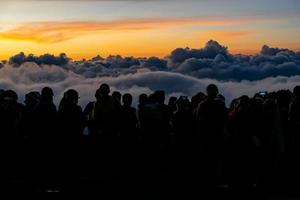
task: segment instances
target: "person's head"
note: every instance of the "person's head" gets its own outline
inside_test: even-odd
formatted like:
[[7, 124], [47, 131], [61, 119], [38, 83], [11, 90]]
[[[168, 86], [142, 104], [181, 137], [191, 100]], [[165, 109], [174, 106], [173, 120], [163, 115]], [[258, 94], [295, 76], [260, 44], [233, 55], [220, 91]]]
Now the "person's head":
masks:
[[132, 104], [132, 99], [133, 99], [131, 94], [127, 93], [123, 95], [122, 100], [124, 105], [127, 106], [131, 106]]
[[142, 94], [140, 95], [139, 96], [139, 105], [142, 106], [148, 103], [148, 98], [147, 94]]
[[52, 101], [53, 99], [54, 94], [52, 89], [49, 87], [44, 87], [41, 92], [41, 99], [44, 100], [48, 101]]
[[218, 94], [219, 93], [218, 88], [215, 84], [210, 84], [209, 86], [208, 84], [206, 91], [207, 91], [207, 95], [209, 99], [215, 99]]
[[279, 107], [288, 107], [290, 102], [292, 98], [292, 94], [290, 90], [281, 90], [277, 92], [277, 97], [276, 101], [277, 101]]
[[248, 108], [250, 104], [250, 98], [248, 96], [244, 95], [240, 97], [239, 100], [239, 107], [242, 108]]
[[97, 88], [95, 95], [95, 97], [98, 101], [100, 99], [102, 95], [101, 96], [101, 92], [100, 88], [98, 90]]
[[219, 94], [216, 96], [216, 100], [224, 104], [225, 104], [226, 100], [226, 99], [223, 95]]
[[153, 104], [157, 103], [157, 99], [155, 93], [151, 93], [153, 94], [150, 94], [147, 100], [148, 100], [147, 103], [149, 104]]
[[115, 90], [112, 94], [112, 96], [117, 102], [121, 102], [122, 94], [120, 92], [116, 91]]
[[110, 92], [110, 88], [108, 84], [101, 84], [101, 85], [99, 89], [100, 94], [103, 96], [108, 96]]
[[154, 96], [156, 103], [160, 104], [164, 104], [165, 100], [165, 91], [159, 90], [157, 91], [155, 91]]
[[276, 111], [277, 106], [275, 100], [273, 99], [268, 99], [264, 101], [263, 106], [263, 110], [265, 114], [274, 114]]
[[40, 100], [40, 96], [41, 96], [39, 92], [35, 91], [33, 92], [31, 92], [25, 95], [25, 99], [24, 101], [25, 105], [30, 106], [34, 106], [38, 104]]
[[185, 111], [190, 109], [190, 102], [188, 98], [189, 97], [183, 96], [181, 96], [176, 102], [177, 111]]
[[5, 91], [6, 90], [0, 89], [0, 102], [3, 100], [4, 96], [3, 95]]
[[17, 102], [18, 100], [18, 96], [16, 92], [12, 90], [8, 90], [4, 92], [3, 95], [4, 100], [12, 101], [13, 102]]
[[233, 99], [230, 104], [230, 109], [229, 107], [230, 111], [232, 111], [238, 108], [239, 104], [239, 99]]
[[293, 93], [295, 97], [300, 97], [300, 86], [296, 86], [295, 88], [294, 86]]
[[105, 84], [103, 84], [96, 90], [95, 97], [97, 100], [101, 99], [101, 97], [106, 96], [108, 96], [110, 92], [110, 88], [109, 85]]
[[65, 91], [64, 98], [71, 104], [76, 104], [74, 105], [78, 104], [79, 95], [77, 91], [73, 89], [68, 90], [66, 93]]
[[178, 98], [173, 96], [169, 98], [169, 100], [168, 105], [172, 107], [176, 104], [177, 99]]
[[192, 97], [191, 102], [193, 109], [197, 108], [200, 102], [201, 102], [206, 99], [206, 95], [202, 92], [200, 92], [198, 93]]

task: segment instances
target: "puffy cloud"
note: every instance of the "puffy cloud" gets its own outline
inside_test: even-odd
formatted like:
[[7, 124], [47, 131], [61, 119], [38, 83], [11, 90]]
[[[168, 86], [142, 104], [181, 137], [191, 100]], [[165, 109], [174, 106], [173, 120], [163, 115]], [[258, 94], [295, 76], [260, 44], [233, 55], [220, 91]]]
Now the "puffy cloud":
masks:
[[166, 70], [167, 68], [167, 61], [156, 57], [151, 57], [147, 59], [142, 63], [142, 66], [146, 68], [150, 68], [154, 70]]
[[186, 49], [179, 48], [172, 51], [170, 56], [169, 57], [170, 61], [173, 63], [181, 63], [190, 58], [197, 58], [199, 59], [204, 58], [213, 59], [219, 54], [220, 54], [226, 57], [229, 57], [229, 53], [228, 52], [227, 47], [221, 46], [218, 42], [211, 40], [209, 41], [208, 41], [205, 47], [201, 49], [194, 49], [184, 48]]
[[291, 76], [300, 74], [300, 59], [299, 54], [287, 49], [271, 48], [265, 45], [262, 49], [260, 53], [252, 56], [244, 55], [233, 55], [228, 52], [226, 47], [223, 46], [214, 41], [209, 41], [203, 49], [177, 49], [173, 51], [169, 57], [169, 63], [171, 71], [179, 72], [199, 78], [213, 78], [219, 80], [233, 80], [237, 81], [246, 80], [260, 80], [268, 77], [285, 76], [289, 77]]
[[262, 48], [261, 53], [262, 55], [273, 56], [280, 52], [285, 51], [289, 50], [288, 49], [272, 48], [268, 47], [270, 46], [264, 45]]
[[300, 76], [269, 78], [257, 81], [243, 81], [239, 82], [231, 81], [220, 81], [213, 79], [199, 79], [194, 77], [173, 72], [161, 71], [140, 70], [135, 73], [124, 74], [114, 77], [108, 76], [88, 78], [57, 66], [44, 65], [40, 66], [32, 63], [26, 63], [17, 68], [7, 65], [0, 70], [0, 88], [7, 89], [13, 89], [17, 91], [20, 96], [20, 101], [23, 101], [24, 95], [30, 91], [40, 91], [43, 87], [48, 86], [53, 87], [55, 94], [55, 100], [57, 104], [62, 97], [65, 90], [72, 88], [78, 90], [80, 94], [80, 103], [83, 107], [90, 101], [94, 100], [94, 93], [101, 83], [107, 83], [111, 85], [112, 91], [117, 90], [124, 94], [128, 92], [132, 93], [135, 99], [135, 106], [136, 104], [138, 95], [142, 93], [150, 93], [158, 89], [164, 89], [169, 96], [174, 95], [184, 95], [191, 96], [200, 91], [205, 91], [206, 86], [211, 83], [215, 83], [220, 87], [220, 91], [226, 96], [228, 104], [233, 99], [244, 94], [251, 95], [262, 90], [268, 90], [291, 89], [296, 85], [300, 84]]
[[264, 46], [261, 52], [255, 55], [234, 55], [230, 54], [226, 47], [219, 44], [215, 41], [209, 41], [205, 47], [201, 49], [176, 49], [167, 57], [163, 59], [154, 57], [146, 58], [140, 58], [116, 56], [111, 56], [104, 58], [97, 56], [90, 60], [74, 61], [70, 60], [64, 53], [57, 56], [47, 54], [39, 56], [20, 54], [13, 56], [8, 63], [0, 63], [0, 89], [14, 89], [19, 93], [22, 101], [25, 93], [35, 90], [41, 90], [42, 87], [49, 86], [54, 89], [56, 96], [56, 103], [61, 98], [64, 91], [70, 88], [77, 89], [81, 95], [80, 104], [84, 106], [85, 104], [94, 99], [94, 93], [101, 83], [106, 82], [112, 86], [112, 91], [117, 90], [121, 91], [122, 93], [129, 92], [135, 96], [135, 103], [137, 96], [141, 93], [150, 93], [158, 89], [162, 89], [166, 91], [168, 95], [186, 95], [191, 96], [201, 91], [205, 91], [205, 87], [210, 83], [215, 83], [219, 85], [220, 89], [227, 99], [227, 104], [234, 98], [243, 94], [252, 95], [261, 90], [266, 90], [291, 89], [296, 85], [300, 85], [300, 52], [294, 52], [286, 49], [272, 48]]
[[261, 52], [255, 55], [232, 55], [225, 46], [220, 45], [218, 42], [211, 40], [204, 47], [199, 49], [179, 48], [172, 51], [170, 55], [164, 59], [154, 57], [146, 58], [123, 57], [119, 55], [112, 55], [105, 58], [97, 56], [87, 61], [86, 60], [74, 62], [63, 53], [57, 56], [47, 54], [39, 56], [35, 56], [31, 54], [27, 56], [23, 53], [18, 54], [10, 58], [10, 63], [16, 66], [18, 66], [25, 62], [34, 62], [40, 65], [46, 64], [49, 65], [57, 65], [65, 69], [81, 75], [87, 78], [91, 78], [107, 76], [118, 76], [124, 74], [135, 73], [142, 69], [147, 69], [151, 71], [165, 71], [176, 72], [192, 76], [198, 78], [209, 78], [226, 81], [231, 80], [237, 81], [248, 80], [260, 80], [268, 77], [300, 75], [300, 52], [294, 52], [288, 49], [272, 48], [263, 45]]
[[20, 65], [26, 62], [33, 62], [37, 64], [57, 65], [61, 65], [59, 66], [66, 65], [70, 60], [71, 59], [67, 57], [65, 53], [61, 53], [59, 56], [55, 56], [51, 54], [46, 54], [39, 56], [35, 56], [32, 54], [30, 54], [27, 56], [22, 52], [12, 57], [9, 60], [10, 63], [16, 65]]

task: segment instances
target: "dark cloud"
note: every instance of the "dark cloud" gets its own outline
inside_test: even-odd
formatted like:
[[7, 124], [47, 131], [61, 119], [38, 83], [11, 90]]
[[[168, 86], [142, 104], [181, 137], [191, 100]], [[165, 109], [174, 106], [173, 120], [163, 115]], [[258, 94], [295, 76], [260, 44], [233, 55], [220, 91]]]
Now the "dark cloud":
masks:
[[20, 65], [26, 62], [33, 62], [40, 65], [44, 64], [49, 65], [57, 65], [62, 66], [68, 64], [68, 63], [70, 60], [71, 59], [67, 57], [66, 54], [62, 53], [58, 56], [57, 56], [50, 54], [45, 54], [40, 56], [36, 56], [32, 54], [26, 55], [22, 52], [18, 54], [14, 56], [13, 56], [9, 59], [9, 63], [18, 66], [16, 65]]
[[288, 51], [288, 49], [272, 48], [268, 47], [270, 46], [264, 45], [262, 48], [261, 53], [262, 55], [273, 56], [280, 52]]
[[93, 100], [94, 93], [101, 83], [107, 82], [112, 86], [112, 90], [119, 90], [123, 93], [128, 92], [132, 93], [136, 98], [139, 93], [150, 93], [158, 89], [162, 89], [166, 91], [168, 95], [186, 95], [191, 96], [200, 91], [204, 91], [207, 84], [211, 83], [215, 83], [219, 85], [220, 89], [227, 99], [227, 103], [234, 98], [243, 94], [253, 95], [255, 93], [262, 90], [267, 90], [290, 89], [300, 84], [300, 52], [294, 52], [287, 49], [271, 48], [267, 46], [263, 46], [261, 52], [255, 55], [231, 55], [227, 48], [214, 41], [209, 41], [204, 48], [196, 49], [176, 49], [169, 56], [164, 59], [155, 57], [145, 58], [123, 57], [118, 55], [105, 58], [97, 56], [90, 60], [73, 61], [64, 54], [61, 54], [57, 56], [49, 54], [39, 56], [29, 55], [22, 53], [16, 55], [10, 58], [8, 63], [0, 63], [0, 89], [15, 89], [22, 97], [27, 91], [38, 90], [45, 86], [51, 86], [54, 90], [56, 94], [56, 101], [61, 98], [64, 91], [70, 88], [77, 89], [81, 95], [81, 105], [85, 105], [89, 101]]
[[174, 50], [169, 57], [170, 60], [174, 63], [180, 63], [190, 58], [196, 58], [200, 59], [203, 58], [214, 59], [218, 54], [222, 55], [227, 58], [229, 58], [229, 54], [227, 48], [228, 47], [221, 46], [218, 42], [211, 40], [210, 40], [203, 49], [194, 49], [184, 48], [186, 49], [179, 48]]
[[137, 102], [137, 98], [140, 93], [150, 93], [158, 89], [164, 89], [168, 96], [177, 95], [183, 95], [192, 96], [200, 91], [204, 92], [207, 85], [211, 83], [215, 83], [219, 86], [221, 93], [225, 95], [228, 103], [233, 99], [244, 94], [251, 96], [257, 92], [263, 90], [268, 90], [291, 89], [296, 85], [300, 85], [300, 76], [268, 78], [256, 81], [243, 81], [239, 82], [233, 81], [220, 81], [213, 79], [203, 78], [205, 79], [199, 79], [191, 76], [173, 72], [161, 71], [152, 71], [145, 69], [141, 69], [134, 73], [123, 74], [118, 76], [107, 76], [88, 78], [57, 66], [44, 65], [40, 66], [32, 63], [25, 63], [17, 68], [6, 64], [0, 71], [0, 88], [5, 89], [12, 89], [18, 92], [19, 96], [21, 97], [20, 101], [23, 101], [24, 95], [30, 91], [41, 90], [44, 86], [49, 86], [53, 88], [55, 93], [55, 100], [57, 104], [67, 89], [72, 88], [78, 90], [80, 94], [80, 103], [83, 107], [90, 101], [94, 100], [94, 93], [101, 83], [107, 83], [112, 86], [112, 91], [118, 90], [123, 94], [128, 92], [132, 93], [135, 98], [135, 103]]
[[142, 62], [142, 67], [149, 68], [155, 70], [167, 70], [167, 61], [156, 57], [151, 57], [149, 58], [144, 60], [143, 64]]
[[271, 48], [265, 45], [262, 49], [260, 53], [252, 56], [244, 55], [233, 55], [228, 52], [227, 48], [214, 41], [209, 41], [205, 47], [201, 49], [177, 49], [173, 51], [169, 57], [169, 64], [172, 71], [183, 73], [199, 78], [213, 78], [219, 80], [232, 80], [236, 81], [247, 80], [258, 80], [269, 77], [284, 76], [290, 77], [291, 76], [300, 74], [300, 60], [299, 54], [287, 49]]
[[204, 48], [197, 49], [181, 48], [176, 49], [165, 59], [156, 58], [156, 57], [145, 58], [123, 57], [119, 55], [112, 55], [105, 58], [97, 56], [90, 60], [74, 62], [63, 53], [57, 56], [47, 54], [39, 56], [29, 55], [22, 53], [16, 55], [10, 58], [9, 62], [15, 66], [18, 66], [26, 62], [33, 62], [39, 65], [56, 65], [88, 78], [108, 76], [118, 76], [124, 74], [135, 73], [140, 70], [161, 71], [167, 71], [180, 73], [198, 78], [209, 78], [226, 81], [231, 80], [235, 81], [250, 80], [260, 80], [268, 77], [300, 75], [300, 53], [285, 49], [275, 48], [271, 48], [267, 46], [263, 46], [261, 52], [255, 55], [235, 55], [231, 54], [226, 47], [219, 44], [218, 42], [212, 40], [206, 43]]

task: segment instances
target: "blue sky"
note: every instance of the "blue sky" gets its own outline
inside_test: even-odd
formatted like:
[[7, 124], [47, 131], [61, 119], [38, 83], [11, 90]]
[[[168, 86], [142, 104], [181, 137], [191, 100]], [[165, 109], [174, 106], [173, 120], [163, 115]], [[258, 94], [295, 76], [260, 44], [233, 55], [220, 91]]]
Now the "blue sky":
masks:
[[227, 17], [258, 17], [260, 16], [293, 19], [300, 17], [300, 1], [296, 0], [208, 0], [172, 0], [124, 1], [121, 0], [117, 1], [108, 0], [106, 1], [68, 0], [5, 0], [0, 2], [1, 8], [0, 20], [5, 21], [49, 20], [97, 20], [114, 19], [124, 17], [132, 17], [136, 18], [147, 17], [192, 17], [197, 16], [212, 17], [216, 16]]

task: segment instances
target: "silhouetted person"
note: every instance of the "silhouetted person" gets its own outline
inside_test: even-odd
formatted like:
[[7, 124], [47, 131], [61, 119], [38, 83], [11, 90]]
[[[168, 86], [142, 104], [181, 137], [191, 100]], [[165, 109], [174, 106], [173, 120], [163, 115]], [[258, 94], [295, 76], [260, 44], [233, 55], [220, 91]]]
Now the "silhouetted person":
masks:
[[36, 108], [40, 101], [40, 93], [35, 91], [36, 92], [31, 92], [25, 95], [24, 105], [25, 103], [24, 109], [23, 118], [22, 116], [20, 127], [20, 137], [22, 137], [23, 138], [25, 142], [27, 142], [31, 143], [33, 139], [34, 135], [34, 128], [36, 124], [34, 116], [34, 112]]
[[160, 139], [159, 138], [157, 127], [158, 126], [157, 119], [157, 104], [153, 96], [153, 94], [152, 94], [148, 97], [145, 95], [140, 95], [139, 101], [140, 100], [138, 113], [139, 123], [140, 130], [142, 135], [143, 141], [147, 147], [151, 148], [155, 148], [159, 146]]
[[121, 102], [122, 94], [120, 92], [116, 91], [115, 90], [112, 94], [112, 96], [119, 105], [121, 106]]
[[[256, 131], [256, 126], [253, 119], [257, 116], [253, 114], [251, 106], [251, 99], [247, 96], [243, 96], [239, 98], [239, 99], [234, 108], [229, 115], [229, 130], [230, 138], [229, 144], [228, 157], [230, 165], [229, 170], [228, 181], [230, 185], [237, 186], [246, 186], [248, 187], [256, 183], [256, 170], [255, 166], [256, 156], [256, 146], [254, 142]], [[263, 132], [263, 127], [261, 127], [259, 132]]]
[[[95, 175], [95, 171], [99, 169], [97, 169], [98, 160], [94, 159], [99, 156], [100, 149], [100, 145], [101, 145], [98, 133], [97, 124], [95, 120], [96, 101], [90, 101], [86, 106], [83, 112], [85, 121], [85, 125], [87, 126], [88, 131], [88, 135], [84, 135], [83, 138], [82, 144], [83, 148], [82, 153], [85, 156], [82, 156], [82, 162], [86, 163], [86, 165], [82, 167], [82, 169], [83, 173], [89, 176], [91, 175]], [[100, 97], [99, 92], [96, 92], [95, 95], [96, 100]]]
[[289, 118], [289, 106], [292, 99], [292, 92], [288, 90], [281, 90], [276, 93], [276, 101], [278, 106], [280, 119], [280, 124], [282, 132], [282, 143], [283, 153], [282, 158], [281, 158], [279, 163], [279, 167], [281, 174], [281, 184], [288, 184], [288, 171], [293, 171], [287, 168], [290, 164], [290, 157], [292, 150], [293, 139], [290, 134], [289, 130], [290, 130], [288, 118]]
[[[97, 134], [97, 128], [95, 120], [95, 111], [96, 101], [91, 101], [93, 102], [89, 102], [84, 109], [83, 114], [84, 112], [85, 121], [86, 126], [87, 124], [88, 130], [88, 138], [95, 137]], [[95, 96], [96, 100], [100, 95], [96, 92]]]
[[291, 156], [290, 161], [290, 171], [293, 171], [288, 175], [290, 180], [289, 181], [291, 185], [298, 186], [300, 185], [298, 182], [299, 182], [300, 174], [299, 168], [300, 168], [299, 160], [300, 152], [300, 136], [299, 132], [300, 128], [300, 86], [296, 86], [293, 90], [293, 98], [290, 104], [289, 113], [290, 134], [290, 136], [292, 139], [293, 143], [289, 144], [293, 147], [290, 151]]
[[175, 112], [177, 109], [176, 105], [177, 97], [170, 97], [168, 104], [168, 105], [172, 110], [172, 112]]
[[292, 99], [292, 95], [291, 91], [287, 90], [281, 90], [277, 92], [276, 100], [280, 114], [280, 123], [282, 128], [282, 132], [284, 137], [285, 145], [285, 147], [287, 147], [289, 143], [288, 144], [289, 136], [288, 138], [289, 130], [289, 126], [288, 122], [289, 114], [289, 106]]
[[198, 93], [192, 97], [191, 102], [191, 104], [193, 112], [197, 113], [196, 112], [198, 108], [199, 104], [200, 103], [206, 99], [206, 95], [204, 93], [200, 92]]
[[40, 100], [40, 93], [38, 92], [31, 92], [27, 94], [26, 93], [24, 102], [25, 106], [24, 107], [24, 111], [22, 117], [20, 121], [18, 135], [19, 140], [18, 145], [18, 153], [20, 157], [20, 162], [24, 163], [22, 168], [19, 168], [23, 175], [23, 176], [27, 182], [28, 181], [32, 179], [33, 173], [34, 170], [36, 157], [35, 156], [37, 150], [35, 147], [35, 137], [34, 133], [36, 125], [36, 122], [34, 114], [35, 109], [38, 104]]
[[132, 104], [132, 95], [127, 93], [128, 94], [124, 94], [122, 98], [123, 104], [121, 114], [121, 141], [126, 145], [131, 146], [137, 139], [137, 122], [136, 109], [131, 106]]
[[17, 102], [18, 100], [18, 96], [14, 90], [8, 90], [2, 93], [0, 109], [0, 120], [1, 125], [0, 138], [0, 154], [1, 158], [0, 175], [0, 179], [4, 178], [3, 175], [8, 177], [14, 175], [12, 172], [16, 172], [18, 170], [18, 166], [16, 154], [16, 147], [18, 139], [17, 137], [19, 125], [23, 114], [23, 105]]
[[113, 97], [109, 95], [110, 91], [110, 87], [106, 84], [102, 84], [96, 92], [95, 96], [97, 100], [92, 111], [94, 116], [93, 119], [95, 127], [95, 131], [92, 136], [92, 145], [93, 147], [92, 152], [95, 158], [99, 157], [101, 160], [95, 159], [95, 162], [100, 162], [101, 161], [101, 166], [100, 163], [96, 163], [95, 167], [99, 166], [102, 168], [97, 170], [102, 173], [106, 172], [106, 175], [116, 175], [116, 168], [119, 164], [115, 163], [119, 160], [116, 158], [118, 149], [118, 139], [120, 128], [120, 122], [121, 106]]
[[110, 89], [108, 85], [103, 83], [97, 91], [96, 94], [97, 101], [95, 105], [95, 112], [94, 116], [97, 128], [97, 132], [96, 134], [105, 140], [109, 140], [106, 142], [112, 142], [116, 137], [120, 128], [118, 126], [120, 122], [120, 110], [121, 108], [118, 102], [113, 97], [109, 95], [110, 91]]
[[224, 147], [224, 136], [225, 124], [227, 117], [227, 112], [226, 108], [223, 103], [216, 99], [219, 92], [216, 85], [211, 84], [207, 88], [207, 98], [199, 104], [197, 112], [197, 125], [198, 129], [197, 133], [199, 138], [199, 143], [201, 148], [201, 152], [203, 159], [201, 164], [203, 168], [202, 173], [205, 175], [204, 180], [208, 182], [208, 185], [220, 184], [220, 176], [223, 159]]
[[123, 104], [121, 112], [120, 127], [121, 125], [120, 132], [120, 152], [121, 156], [120, 157], [122, 164], [121, 170], [123, 170], [123, 174], [126, 175], [134, 175], [138, 169], [137, 166], [140, 161], [139, 157], [137, 157], [138, 153], [137, 145], [138, 139], [137, 125], [138, 123], [137, 118], [137, 114], [136, 109], [132, 107], [132, 95], [127, 93], [123, 95], [122, 100]]
[[52, 185], [54, 180], [53, 180], [56, 173], [56, 153], [57, 131], [57, 114], [56, 107], [53, 102], [53, 97], [54, 95], [52, 89], [48, 87], [44, 87], [41, 92], [41, 97], [40, 101], [36, 107], [34, 111], [35, 122], [36, 122], [34, 133], [36, 153], [36, 170], [37, 174], [36, 175], [37, 181], [42, 181], [48, 187], [47, 185]]
[[2, 151], [6, 152], [10, 151], [11, 152], [15, 150], [15, 143], [17, 139], [18, 129], [24, 110], [24, 106], [16, 101], [18, 101], [18, 96], [16, 92], [12, 90], [8, 90], [4, 92], [3, 92], [1, 101], [2, 119], [1, 143], [0, 147], [5, 149]]
[[52, 89], [48, 87], [46, 87], [42, 89], [40, 101], [36, 107], [35, 109], [36, 129], [36, 137], [40, 140], [41, 148], [50, 150], [50, 149], [54, 147], [56, 138], [57, 130], [57, 114], [56, 107], [53, 102], [53, 97], [54, 95]]
[[64, 177], [63, 180], [64, 186], [70, 187], [70, 186], [75, 184], [80, 174], [80, 162], [79, 158], [81, 157], [80, 144], [82, 137], [85, 120], [84, 122], [84, 116], [81, 107], [77, 105], [79, 96], [76, 90], [71, 89], [65, 92], [60, 103], [58, 113], [58, 128], [59, 134], [58, 138], [59, 144], [59, 152], [61, 167], [61, 176]]
[[138, 127], [140, 132], [143, 132], [143, 129], [146, 127], [145, 124], [146, 123], [144, 115], [145, 113], [145, 108], [148, 103], [148, 96], [146, 94], [143, 94], [139, 95], [139, 101], [137, 114], [138, 120]]
[[193, 137], [195, 132], [194, 131], [194, 120], [191, 106], [188, 98], [184, 96], [181, 96], [176, 102], [176, 106], [177, 108], [172, 118], [173, 131], [174, 131], [176, 138], [176, 144], [183, 147], [183, 148], [187, 148], [190, 145], [194, 138]]
[[155, 116], [157, 125], [157, 128], [158, 134], [160, 138], [160, 142], [162, 147], [168, 145], [169, 141], [170, 134], [171, 130], [171, 126], [170, 126], [172, 114], [172, 110], [169, 106], [165, 105], [165, 92], [159, 90], [154, 93], [154, 100], [156, 104], [156, 112]]
[[78, 147], [79, 147], [79, 143], [81, 139], [83, 133], [83, 129], [85, 124], [82, 109], [78, 104], [79, 95], [78, 95], [77, 91], [71, 89], [64, 93], [64, 96], [60, 103], [58, 113], [59, 135], [59, 140], [61, 144], [60, 144], [63, 149], [72, 153], [72, 148], [75, 152]]
[[258, 182], [261, 186], [266, 187], [272, 188], [277, 187], [281, 183], [282, 177], [282, 173], [281, 169], [280, 162], [283, 156], [284, 146], [284, 139], [282, 133], [282, 129], [279, 109], [276, 103], [275, 99], [267, 98], [263, 105], [263, 110], [264, 124], [262, 133], [263, 135], [260, 141], [261, 149], [260, 153], [261, 159], [259, 171], [260, 172]]
[[289, 119], [291, 126], [291, 130], [295, 138], [296, 144], [295, 146], [297, 147], [296, 151], [299, 152], [300, 152], [300, 136], [298, 133], [298, 131], [300, 127], [300, 86], [296, 86], [294, 89], [293, 94], [294, 96], [292, 101], [290, 105], [289, 114]]
[[0, 89], [0, 104], [2, 102], [3, 98], [3, 94], [5, 91], [6, 90]]
[[[25, 103], [23, 115], [20, 122], [19, 129], [19, 139], [20, 139], [24, 149], [20, 150], [25, 153], [28, 148], [34, 149], [30, 147], [32, 147], [34, 138], [34, 128], [36, 125], [35, 117], [34, 116], [34, 112], [37, 105], [39, 104], [40, 100], [40, 93], [38, 92], [31, 92], [25, 95], [24, 105]], [[27, 154], [31, 154], [28, 151]]]
[[189, 175], [193, 175], [195, 172], [194, 165], [195, 157], [193, 156], [198, 156], [198, 154], [194, 154], [195, 129], [194, 128], [195, 122], [193, 113], [191, 105], [188, 98], [182, 95], [176, 102], [176, 110], [172, 118], [172, 125], [176, 143], [175, 148], [175, 162], [173, 167], [177, 167], [177, 173], [182, 174]]

